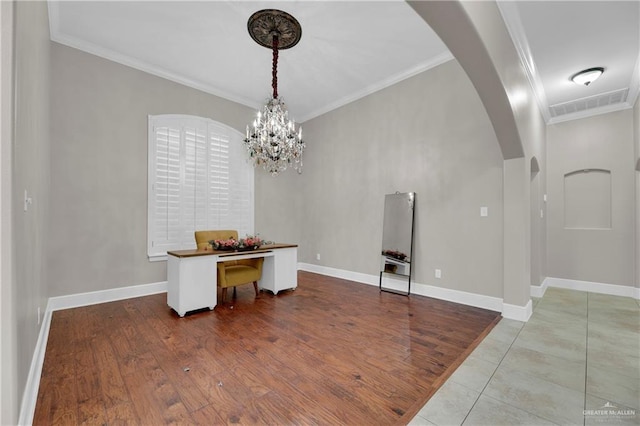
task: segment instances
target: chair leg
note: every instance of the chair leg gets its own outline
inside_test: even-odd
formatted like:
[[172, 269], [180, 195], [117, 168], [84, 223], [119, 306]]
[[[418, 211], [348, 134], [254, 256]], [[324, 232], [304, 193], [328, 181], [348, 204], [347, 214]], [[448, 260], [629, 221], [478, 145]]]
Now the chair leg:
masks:
[[237, 287], [235, 285], [233, 288], [233, 299], [236, 299], [237, 295], [236, 291]]
[[257, 286], [257, 281], [254, 281], [253, 284], [256, 296], [260, 295], [259, 294], [258, 285]]
[[221, 303], [224, 303], [226, 297], [227, 289], [225, 286], [223, 289], [222, 287], [222, 298]]

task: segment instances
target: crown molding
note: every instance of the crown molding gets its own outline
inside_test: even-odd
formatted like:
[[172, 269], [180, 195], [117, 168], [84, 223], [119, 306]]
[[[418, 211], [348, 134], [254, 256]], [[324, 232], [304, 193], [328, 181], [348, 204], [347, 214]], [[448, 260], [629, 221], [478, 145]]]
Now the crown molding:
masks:
[[[79, 39], [75, 37], [64, 34], [60, 32], [59, 3], [53, 0], [49, 5], [50, 39], [55, 42], [147, 73], [159, 77], [244, 105], [253, 109], [258, 109], [262, 106], [253, 100], [238, 96], [222, 89], [202, 82], [184, 77], [143, 61]], [[357, 92], [315, 110], [298, 118], [298, 122], [302, 123], [325, 113], [371, 94], [432, 68], [454, 59], [453, 55], [447, 51], [410, 69], [397, 74]]]
[[[51, 41], [106, 59], [183, 85], [198, 90], [244, 105], [253, 109], [259, 109], [261, 105], [251, 100], [237, 96], [221, 89], [193, 79], [189, 79], [161, 68], [139, 60], [73, 37], [60, 34], [57, 30], [57, 22], [51, 25], [50, 35]], [[453, 55], [448, 51], [406, 71], [392, 76], [351, 95], [347, 96], [313, 111], [301, 117], [297, 121], [301, 123], [364, 97], [437, 66], [454, 59]], [[58, 14], [50, 10], [50, 16]]]
[[[537, 70], [517, 7], [517, 2], [509, 1], [497, 1], [497, 5], [509, 33], [535, 97], [540, 112], [547, 124], [552, 124], [629, 108], [635, 104], [640, 92], [640, 55], [638, 56], [632, 76], [626, 103], [583, 111], [552, 118], [542, 82]], [[48, 8], [51, 40], [56, 42], [85, 52], [156, 76], [257, 110], [262, 106], [254, 100], [238, 96], [225, 90], [194, 79], [190, 79], [137, 59], [61, 33], [60, 28], [59, 1], [49, 1]], [[299, 117], [298, 121], [302, 123], [362, 98], [454, 59], [453, 55], [447, 51], [408, 70], [404, 71], [354, 93], [316, 109]]]
[[51, 36], [51, 40], [60, 44], [68, 46], [99, 57], [157, 76], [191, 88], [241, 104], [254, 109], [258, 109], [260, 105], [248, 99], [237, 96], [231, 93], [199, 81], [187, 78], [137, 59], [98, 46], [72, 37], [57, 34]]
[[421, 73], [454, 59], [454, 56], [448, 51], [419, 64], [414, 67], [402, 72], [391, 76], [373, 85], [371, 85], [353, 94], [349, 95], [315, 110], [299, 119], [299, 122], [303, 123], [314, 118], [355, 101]]
[[50, 37], [51, 41], [124, 65], [183, 85], [213, 95], [244, 105], [253, 109], [257, 109], [261, 106], [254, 101], [246, 98], [240, 97], [224, 90], [193, 79], [186, 78], [156, 66], [126, 55], [121, 54], [116, 52], [62, 33], [60, 32], [59, 1], [49, 1], [48, 6], [50, 33]]
[[521, 21], [516, 2], [510, 1], [497, 1], [496, 3], [505, 23], [507, 30], [510, 35], [534, 94], [541, 114], [546, 122], [550, 123], [551, 117], [544, 87], [538, 73], [524, 28]]

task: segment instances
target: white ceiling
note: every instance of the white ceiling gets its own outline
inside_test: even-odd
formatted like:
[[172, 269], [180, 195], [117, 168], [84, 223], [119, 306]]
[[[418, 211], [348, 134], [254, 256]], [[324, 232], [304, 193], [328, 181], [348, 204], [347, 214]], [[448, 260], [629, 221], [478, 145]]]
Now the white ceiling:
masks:
[[[275, 1], [263, 2], [229, 1], [170, 2], [166, 1], [49, 1], [51, 40], [256, 108], [271, 95], [271, 51], [256, 44], [248, 34], [246, 27], [249, 16], [259, 9], [276, 8], [292, 14], [302, 25], [302, 39], [295, 47], [279, 52], [278, 91], [296, 120], [302, 122], [402, 80], [451, 59], [451, 54], [431, 29], [403, 0], [386, 1]], [[630, 107], [638, 94], [640, 37], [640, 3], [632, 1], [576, 2], [522, 2], [499, 2], [500, 9], [534, 87], [544, 116], [550, 122], [579, 117], [592, 113]], [[606, 67], [604, 75], [588, 87], [574, 85], [568, 78], [578, 70], [596, 66]], [[594, 102], [576, 101], [589, 96], [600, 96]], [[579, 108], [596, 105], [586, 112]]]
[[[499, 6], [511, 35], [524, 63], [536, 92], [542, 112], [548, 122], [556, 122], [624, 108], [632, 107], [638, 94], [640, 79], [640, 1], [610, 1], [524, 1], [498, 2]], [[605, 73], [589, 86], [577, 85], [570, 80], [571, 76], [580, 71], [591, 67], [605, 67]]]

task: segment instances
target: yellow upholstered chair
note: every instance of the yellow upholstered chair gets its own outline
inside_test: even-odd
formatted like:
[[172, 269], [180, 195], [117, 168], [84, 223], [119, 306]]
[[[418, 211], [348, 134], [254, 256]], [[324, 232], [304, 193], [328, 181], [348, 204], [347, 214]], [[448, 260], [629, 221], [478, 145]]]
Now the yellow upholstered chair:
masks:
[[[236, 292], [236, 286], [252, 283], [257, 297], [259, 292], [257, 282], [261, 278], [262, 268], [264, 257], [251, 259], [233, 260], [217, 263], [217, 280], [218, 286], [222, 288], [222, 298], [221, 302], [224, 302], [228, 288], [233, 286], [235, 298]], [[238, 240], [238, 235], [236, 230], [211, 230], [209, 231], [195, 231], [195, 238], [198, 250], [212, 249], [208, 241], [215, 240], [227, 240], [231, 238]]]

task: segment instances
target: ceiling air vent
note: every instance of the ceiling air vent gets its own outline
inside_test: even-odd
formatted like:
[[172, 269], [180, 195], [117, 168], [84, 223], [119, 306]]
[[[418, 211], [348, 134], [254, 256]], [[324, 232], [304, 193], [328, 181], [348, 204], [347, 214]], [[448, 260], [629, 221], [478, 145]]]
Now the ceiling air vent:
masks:
[[605, 93], [580, 99], [573, 101], [552, 105], [548, 108], [552, 117], [556, 117], [574, 113], [624, 102], [627, 100], [629, 89], [625, 88]]

